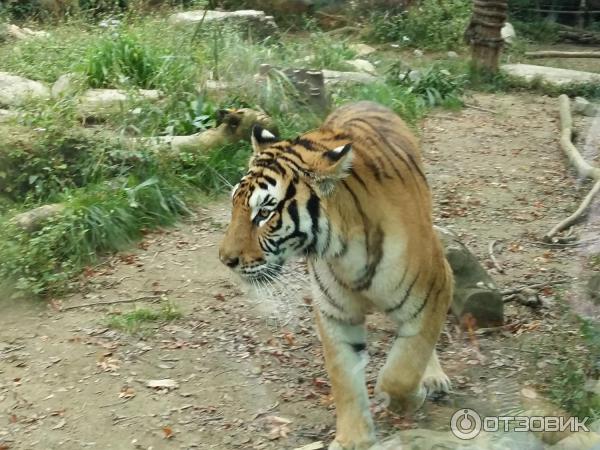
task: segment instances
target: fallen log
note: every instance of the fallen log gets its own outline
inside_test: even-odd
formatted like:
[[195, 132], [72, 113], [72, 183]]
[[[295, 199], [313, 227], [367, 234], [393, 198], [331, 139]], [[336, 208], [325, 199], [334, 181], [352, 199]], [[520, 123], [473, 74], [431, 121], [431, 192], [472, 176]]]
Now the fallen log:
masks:
[[600, 168], [595, 167], [587, 162], [572, 142], [572, 117], [570, 109], [570, 100], [568, 96], [564, 94], [559, 97], [559, 106], [561, 131], [560, 144], [563, 151], [567, 157], [570, 163], [575, 169], [580, 177], [590, 179], [595, 181], [595, 183], [590, 191], [583, 200], [578, 208], [574, 213], [551, 229], [542, 239], [546, 242], [552, 242], [552, 238], [558, 233], [571, 226], [583, 217], [588, 211], [596, 194], [600, 191]]
[[600, 58], [600, 52], [594, 51], [584, 52], [572, 51], [574, 52], [566, 51], [536, 51], [534, 52], [526, 52], [524, 56], [531, 58]]

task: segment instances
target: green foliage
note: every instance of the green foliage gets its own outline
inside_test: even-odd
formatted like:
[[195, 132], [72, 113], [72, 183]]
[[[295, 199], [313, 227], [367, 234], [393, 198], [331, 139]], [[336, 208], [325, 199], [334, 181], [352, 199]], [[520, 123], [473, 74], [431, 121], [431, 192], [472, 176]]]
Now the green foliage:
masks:
[[112, 328], [124, 331], [131, 334], [145, 333], [147, 324], [158, 322], [167, 322], [179, 319], [182, 315], [177, 306], [168, 301], [163, 303], [160, 309], [156, 310], [145, 308], [137, 308], [132, 311], [124, 313], [114, 314], [107, 320], [107, 325]]
[[455, 107], [462, 106], [462, 102], [461, 98], [467, 83], [467, 78], [465, 74], [454, 74], [439, 64], [434, 64], [426, 69], [412, 80], [408, 74], [399, 80], [400, 84], [406, 87], [406, 93], [415, 95], [427, 107], [443, 106], [448, 107]]
[[550, 44], [557, 42], [558, 36], [559, 25], [554, 22], [548, 21], [541, 21], [530, 21], [526, 22], [520, 21], [516, 21], [512, 22], [516, 32], [517, 36], [535, 42]]
[[4, 170], [0, 175], [0, 192], [13, 199], [46, 200], [51, 199], [66, 189], [84, 186], [117, 171], [115, 166], [119, 163], [110, 159], [112, 143], [107, 139], [79, 129], [53, 130], [40, 131], [40, 139], [25, 143], [21, 140], [12, 139], [6, 142], [0, 161]]
[[373, 83], [368, 85], [349, 87], [334, 93], [334, 100], [337, 105], [341, 105], [347, 102], [365, 100], [374, 101], [390, 108], [400, 115], [408, 124], [415, 125], [426, 113], [426, 105], [418, 97], [407, 92], [406, 88], [399, 86], [394, 86], [383, 83]]
[[575, 359], [563, 361], [553, 376], [551, 385], [549, 390], [550, 398], [558, 403], [570, 413], [580, 418], [589, 417], [596, 418], [600, 417], [600, 396], [587, 389], [589, 377], [586, 374], [585, 369], [581, 362]]
[[32, 79], [52, 83], [61, 75], [72, 71], [84, 58], [89, 47], [96, 38], [89, 28], [77, 22], [71, 22], [53, 30], [49, 36], [37, 39], [28, 39], [16, 41], [11, 41], [6, 45], [0, 45], [0, 52], [1, 70], [20, 75]]
[[463, 35], [470, 16], [471, 2], [466, 0], [452, 0], [441, 2], [437, 0], [423, 0], [419, 5], [399, 14], [375, 12], [371, 18], [371, 30], [370, 35], [372, 39], [378, 42], [395, 42], [402, 45], [432, 50], [446, 50], [460, 48], [463, 44]]
[[115, 36], [108, 36], [103, 38], [89, 50], [84, 62], [82, 70], [86, 77], [90, 86], [96, 88], [112, 87], [122, 85], [134, 86], [147, 89], [156, 87], [156, 79], [161, 71], [162, 64], [161, 60], [149, 47], [142, 44], [134, 37], [126, 33], [120, 33]]

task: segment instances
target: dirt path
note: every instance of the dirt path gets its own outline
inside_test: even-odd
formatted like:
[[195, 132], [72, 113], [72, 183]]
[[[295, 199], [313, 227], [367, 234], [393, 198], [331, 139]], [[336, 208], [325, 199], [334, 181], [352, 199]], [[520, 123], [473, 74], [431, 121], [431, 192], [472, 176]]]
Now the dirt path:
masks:
[[[298, 275], [287, 287], [285, 301], [275, 301], [244, 294], [217, 260], [217, 246], [228, 215], [226, 201], [199, 210], [197, 216], [172, 230], [147, 235], [137, 249], [115, 257], [88, 272], [82, 292], [48, 306], [37, 303], [0, 301], [0, 412], [0, 448], [29, 450], [66, 449], [291, 449], [316, 440], [330, 440], [334, 421], [332, 403], [319, 345], [312, 328], [309, 300]], [[556, 100], [528, 95], [502, 96], [484, 95], [471, 100], [498, 113], [470, 109], [455, 113], [439, 112], [423, 124], [422, 135], [429, 176], [435, 194], [437, 223], [454, 228], [485, 263], [489, 241], [499, 240], [498, 258], [506, 274], [493, 273], [501, 287], [563, 276], [585, 277], [588, 261], [579, 249], [546, 249], [533, 243], [549, 228], [571, 211], [582, 194], [565, 166], [558, 147]], [[563, 305], [571, 300], [575, 307], [599, 314], [571, 288], [559, 298], [551, 288], [544, 293], [545, 307], [537, 310], [509, 303], [505, 317], [513, 326], [506, 332], [474, 337], [463, 335], [450, 321], [440, 344], [442, 362], [455, 385], [456, 393], [437, 402], [430, 402], [411, 418], [379, 412], [377, 423], [381, 436], [416, 426], [440, 430], [447, 429], [450, 415], [459, 407], [472, 406], [485, 413], [525, 408], [545, 385], [540, 372], [551, 373], [559, 363], [557, 349], [577, 344], [578, 329]], [[146, 296], [165, 297], [184, 314], [179, 320], [151, 325], [135, 336], [106, 326], [111, 314], [130, 311], [135, 305], [127, 304], [58, 311], [59, 307], [136, 298]], [[370, 320], [370, 386], [393, 335], [393, 327], [380, 316]], [[148, 388], [147, 380], [174, 380], [176, 388]], [[166, 300], [143, 300], [137, 306], [157, 309]], [[580, 229], [584, 235], [598, 235], [599, 221]], [[578, 347], [578, 358], [590, 357]]]

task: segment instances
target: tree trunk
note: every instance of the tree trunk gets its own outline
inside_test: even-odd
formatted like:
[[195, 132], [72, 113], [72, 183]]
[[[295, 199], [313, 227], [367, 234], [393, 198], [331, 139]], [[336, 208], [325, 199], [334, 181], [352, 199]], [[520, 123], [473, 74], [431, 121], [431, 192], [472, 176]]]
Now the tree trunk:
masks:
[[503, 43], [501, 35], [501, 29], [506, 21], [508, 5], [506, 0], [474, 0], [473, 11], [470, 23], [465, 33], [465, 40], [471, 45], [472, 53], [472, 64], [478, 69], [493, 73], [497, 72], [499, 68], [499, 58]]

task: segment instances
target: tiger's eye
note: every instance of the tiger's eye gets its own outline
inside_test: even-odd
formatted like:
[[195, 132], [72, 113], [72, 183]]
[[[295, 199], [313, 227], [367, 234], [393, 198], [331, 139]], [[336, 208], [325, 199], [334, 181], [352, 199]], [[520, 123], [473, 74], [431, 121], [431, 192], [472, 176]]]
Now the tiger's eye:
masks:
[[261, 208], [258, 212], [256, 217], [260, 219], [264, 219], [268, 217], [271, 211], [266, 208]]

